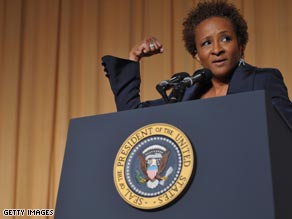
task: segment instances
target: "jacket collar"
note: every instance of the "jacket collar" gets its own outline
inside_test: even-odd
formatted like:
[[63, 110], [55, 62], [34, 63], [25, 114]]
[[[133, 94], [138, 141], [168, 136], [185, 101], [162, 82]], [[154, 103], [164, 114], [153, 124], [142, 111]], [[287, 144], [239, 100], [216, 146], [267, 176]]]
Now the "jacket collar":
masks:
[[248, 64], [244, 64], [246, 65], [239, 66], [236, 68], [230, 81], [229, 86], [227, 93], [227, 95], [237, 93], [253, 90], [254, 84], [254, 79], [255, 67]]

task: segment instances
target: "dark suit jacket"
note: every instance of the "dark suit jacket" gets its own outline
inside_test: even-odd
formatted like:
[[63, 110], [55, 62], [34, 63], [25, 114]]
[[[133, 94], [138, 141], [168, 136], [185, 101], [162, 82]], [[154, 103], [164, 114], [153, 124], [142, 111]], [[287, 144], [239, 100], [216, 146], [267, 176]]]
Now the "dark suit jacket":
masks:
[[[271, 68], [259, 68], [246, 64], [236, 68], [231, 79], [228, 90], [227, 95], [257, 90], [266, 90], [271, 97], [272, 104], [283, 117], [292, 125], [292, 104], [289, 99], [287, 89], [284, 83], [283, 78], [279, 70]], [[118, 111], [160, 105], [165, 104], [163, 99], [152, 100], [152, 101], [141, 102], [140, 97], [140, 67], [138, 62], [136, 62], [111, 56], [104, 56], [102, 59], [102, 63], [105, 69], [106, 75], [109, 79], [111, 87], [115, 97], [116, 106]], [[196, 99], [200, 97], [198, 94], [200, 85], [187, 88], [182, 101], [186, 101]]]

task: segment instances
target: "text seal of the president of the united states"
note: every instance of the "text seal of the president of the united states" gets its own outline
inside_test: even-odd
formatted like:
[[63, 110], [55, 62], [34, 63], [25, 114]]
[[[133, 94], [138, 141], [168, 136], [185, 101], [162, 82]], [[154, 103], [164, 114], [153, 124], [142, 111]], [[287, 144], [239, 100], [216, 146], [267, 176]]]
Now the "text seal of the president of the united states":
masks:
[[153, 123], [138, 129], [127, 138], [121, 146], [116, 156], [114, 164], [114, 182], [117, 190], [121, 197], [129, 204], [137, 208], [150, 210], [163, 207], [171, 203], [179, 197], [186, 188], [191, 179], [194, 166], [194, 152], [191, 143], [185, 134], [180, 130], [172, 125], [161, 123]]

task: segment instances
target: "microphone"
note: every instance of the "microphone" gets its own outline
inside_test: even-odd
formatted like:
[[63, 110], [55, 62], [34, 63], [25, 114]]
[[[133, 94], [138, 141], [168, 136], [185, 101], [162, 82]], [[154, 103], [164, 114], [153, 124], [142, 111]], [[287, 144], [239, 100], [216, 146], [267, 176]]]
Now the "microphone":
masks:
[[189, 75], [189, 74], [185, 72], [182, 72], [174, 74], [170, 80], [165, 80], [156, 85], [156, 89], [160, 94], [163, 98], [166, 103], [169, 103], [169, 99], [166, 93], [166, 89], [167, 90], [170, 88], [175, 86], [185, 78], [190, 76]]
[[179, 72], [181, 73], [177, 73], [172, 76], [171, 79], [167, 80], [164, 80], [157, 85], [156, 87], [157, 91], [159, 89], [166, 90], [174, 86], [179, 82], [181, 82], [184, 78], [189, 77], [189, 74], [185, 72]]
[[185, 77], [182, 81], [175, 86], [174, 87], [169, 99], [169, 103], [172, 103], [181, 102], [183, 98], [186, 88], [193, 86], [194, 84], [198, 82], [210, 80], [212, 76], [212, 72], [208, 69], [200, 69], [196, 71], [195, 71], [192, 77]]
[[212, 72], [208, 69], [200, 69], [196, 71], [195, 71], [193, 75], [194, 76], [189, 77], [185, 77], [180, 83], [184, 85], [186, 87], [190, 87], [194, 85], [196, 83], [201, 81], [205, 81], [210, 80], [212, 76]]

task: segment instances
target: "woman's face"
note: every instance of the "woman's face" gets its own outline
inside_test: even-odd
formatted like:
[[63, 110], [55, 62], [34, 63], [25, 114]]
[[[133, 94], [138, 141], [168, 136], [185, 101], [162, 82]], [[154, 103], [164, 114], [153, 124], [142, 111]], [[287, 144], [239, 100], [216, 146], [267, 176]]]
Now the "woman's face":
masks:
[[209, 68], [212, 72], [214, 77], [219, 78], [223, 78], [227, 76], [231, 73], [238, 63], [241, 57], [241, 52], [242, 48], [239, 44], [237, 36], [233, 27], [231, 23], [227, 18], [217, 17], [213, 17], [207, 19], [203, 21], [196, 27], [195, 32], [195, 42], [197, 50], [196, 58], [204, 68]]

